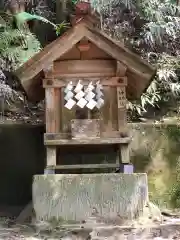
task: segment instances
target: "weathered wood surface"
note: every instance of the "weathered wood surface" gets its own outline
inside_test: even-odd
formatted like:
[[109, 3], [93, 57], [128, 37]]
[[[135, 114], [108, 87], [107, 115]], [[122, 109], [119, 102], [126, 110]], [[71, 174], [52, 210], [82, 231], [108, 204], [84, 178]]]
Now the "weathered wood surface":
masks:
[[134, 218], [141, 214], [148, 200], [148, 196], [147, 175], [142, 173], [140, 174], [121, 174], [109, 173], [107, 174], [75, 174], [37, 175], [34, 177], [33, 188], [33, 206], [35, 210], [37, 220], [50, 220], [53, 218], [60, 220], [67, 221], [84, 221], [88, 220], [88, 218], [93, 216], [98, 218], [101, 221], [115, 220], [118, 225], [118, 220]]
[[55, 165], [49, 166], [47, 166], [46, 169], [52, 169], [52, 170], [56, 169], [60, 170], [67, 169], [93, 169], [112, 168], [110, 169], [115, 168], [119, 168], [120, 166], [120, 164], [112, 164], [108, 163], [110, 164], [84, 164], [68, 165], [59, 165], [53, 166]]
[[58, 139], [48, 140], [44, 139], [44, 144], [49, 146], [62, 145], [100, 145], [117, 144], [125, 144], [130, 143], [131, 139], [130, 137], [118, 138], [120, 137], [116, 138], [115, 137], [113, 138], [102, 138], [78, 139]]
[[[65, 87], [71, 80], [72, 82], [75, 86], [81, 77], [81, 79], [83, 83], [83, 85], [88, 85], [91, 80], [94, 84], [95, 83], [98, 81], [104, 86], [116, 87], [117, 86], [126, 86], [127, 84], [127, 77], [108, 77], [106, 76], [102, 78], [103, 77], [97, 77], [97, 73], [95, 77], [90, 77], [89, 79], [86, 74], [82, 74], [82, 75], [83, 77], [80, 76], [81, 74], [78, 74], [78, 79], [76, 74], [76, 76], [72, 78], [72, 76], [68, 77], [68, 74], [66, 77], [54, 76], [55, 75], [51, 73], [47, 76], [48, 78], [43, 79], [43, 87], [46, 88], [58, 88]], [[91, 75], [93, 75], [92, 73]]]
[[56, 147], [46, 147], [46, 154], [47, 162], [47, 166], [56, 166]]
[[100, 120], [96, 119], [75, 119], [71, 120], [71, 130], [72, 138], [74, 139], [91, 138], [96, 138], [100, 137], [100, 124], [101, 124]]
[[[122, 132], [123, 133], [128, 134], [127, 123], [127, 112], [126, 107], [127, 101], [126, 94], [126, 90], [125, 86], [121, 86], [123, 87], [117, 87], [117, 107], [118, 117], [117, 115], [118, 123], [118, 130]], [[119, 149], [118, 153], [119, 157], [119, 162], [124, 163], [129, 163], [130, 161], [130, 156], [128, 144], [126, 145], [119, 145]], [[122, 75], [121, 68], [122, 70], [122, 65], [118, 60], [117, 63], [116, 76], [120, 76]], [[126, 71], [125, 68], [124, 71]], [[118, 161], [118, 158], [117, 159]]]
[[116, 76], [122, 77], [126, 76], [127, 66], [121, 62], [120, 61], [116, 61]]
[[[99, 48], [94, 44], [90, 42], [90, 48], [88, 52], [83, 53], [83, 59], [89, 60], [94, 59], [103, 59], [112, 60], [113, 58], [101, 49]], [[78, 60], [82, 59], [82, 54], [77, 47], [78, 43], [74, 46], [74, 47], [64, 54], [59, 58], [58, 57], [57, 61], [60, 60]]]
[[72, 76], [70, 75], [77, 77], [77, 75], [82, 74], [90, 75], [91, 77], [91, 74], [95, 76], [98, 75], [103, 74], [103, 76], [114, 76], [115, 74], [116, 68], [115, 63], [116, 65], [116, 61], [112, 60], [104, 60], [100, 59], [102, 60], [73, 60], [55, 61], [54, 63], [53, 74], [55, 77], [58, 76], [64, 77], [65, 75]]
[[[59, 132], [61, 133], [44, 133], [44, 138], [45, 142], [47, 140], [54, 140], [63, 139], [68, 140], [66, 139], [71, 139], [72, 135], [71, 132], [65, 133]], [[129, 136], [124, 134], [124, 133], [117, 131], [111, 131], [109, 132], [101, 132], [101, 135], [99, 135], [103, 138], [120, 138], [129, 137]]]
[[60, 89], [54, 88], [47, 88], [45, 94], [46, 92], [46, 97], [45, 101], [46, 105], [46, 132], [60, 132], [61, 125], [61, 121], [60, 117], [61, 113], [61, 94]]
[[120, 150], [121, 158], [120, 156], [121, 162], [122, 163], [130, 163], [130, 151], [128, 143], [127, 145], [120, 145]]

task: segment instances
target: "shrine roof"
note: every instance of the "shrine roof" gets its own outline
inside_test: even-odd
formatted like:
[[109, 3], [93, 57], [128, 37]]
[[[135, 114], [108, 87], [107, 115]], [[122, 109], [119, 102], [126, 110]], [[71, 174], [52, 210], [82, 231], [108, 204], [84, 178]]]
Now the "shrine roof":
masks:
[[44, 76], [44, 72], [52, 65], [52, 63], [58, 59], [73, 48], [78, 42], [85, 38], [102, 50], [114, 59], [119, 61], [124, 64], [127, 68], [128, 79], [131, 79], [128, 82], [128, 89], [132, 94], [134, 98], [139, 98], [140, 96], [145, 90], [149, 85], [156, 73], [156, 69], [146, 62], [142, 58], [125, 47], [123, 43], [118, 42], [111, 38], [101, 30], [93, 24], [91, 16], [87, 15], [78, 20], [74, 26], [67, 30], [64, 34], [48, 45], [38, 53], [31, 58], [18, 69], [16, 70], [15, 74], [19, 79], [21, 83], [29, 98], [37, 101], [43, 99], [43, 91], [41, 83]]

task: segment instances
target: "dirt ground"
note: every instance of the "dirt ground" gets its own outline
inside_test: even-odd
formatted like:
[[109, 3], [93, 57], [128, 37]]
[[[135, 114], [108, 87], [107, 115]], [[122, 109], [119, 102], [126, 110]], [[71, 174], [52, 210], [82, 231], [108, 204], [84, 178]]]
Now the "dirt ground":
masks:
[[91, 220], [85, 223], [76, 225], [63, 225], [59, 226], [40, 222], [32, 224], [28, 223], [23, 225], [14, 224], [13, 220], [6, 218], [1, 218], [0, 223], [0, 240], [42, 240], [56, 240], [60, 239], [65, 240], [98, 240], [102, 239], [111, 240], [143, 240], [154, 239], [158, 240], [171, 239], [180, 239], [180, 218], [172, 215], [164, 216], [160, 220], [158, 217], [154, 218], [147, 218], [141, 217], [138, 221], [128, 222], [125, 223], [121, 226], [106, 224], [106, 225], [97, 223], [95, 220]]

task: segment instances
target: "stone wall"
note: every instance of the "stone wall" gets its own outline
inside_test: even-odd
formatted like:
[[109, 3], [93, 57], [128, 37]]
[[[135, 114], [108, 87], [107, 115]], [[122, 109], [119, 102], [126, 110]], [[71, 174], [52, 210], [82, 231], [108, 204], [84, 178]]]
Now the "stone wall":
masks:
[[149, 192], [151, 200], [157, 204], [163, 207], [180, 207], [180, 126], [173, 124], [130, 124], [130, 128], [132, 131], [133, 140], [131, 144], [131, 159], [135, 166], [135, 172], [148, 172]]

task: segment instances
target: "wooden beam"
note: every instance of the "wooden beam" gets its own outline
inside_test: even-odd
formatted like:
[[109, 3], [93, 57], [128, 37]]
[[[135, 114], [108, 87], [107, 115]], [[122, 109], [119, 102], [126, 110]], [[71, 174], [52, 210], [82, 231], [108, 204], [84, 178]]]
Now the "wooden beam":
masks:
[[72, 78], [76, 78], [78, 74], [79, 78], [92, 77], [113, 77], [114, 75], [114, 73], [113, 72], [105, 73], [102, 71], [98, 73], [94, 73], [93, 71], [89, 73], [63, 73], [65, 74], [61, 73], [63, 74], [58, 73], [54, 73], [53, 76], [54, 78], [61, 77]]
[[[104, 86], [116, 87], [117, 86], [126, 86], [127, 84], [127, 77], [122, 77], [100, 78], [94, 77], [96, 78], [81, 78], [83, 85], [88, 85], [91, 81], [95, 83], [98, 81]], [[60, 78], [59, 76], [59, 79], [55, 78], [56, 79], [44, 79], [43, 82], [43, 87], [46, 88], [60, 88], [65, 87], [71, 80], [73, 84], [76, 85], [79, 80], [79, 78], [77, 78], [77, 74], [75, 78]]]
[[[51, 140], [65, 139], [66, 140], [71, 139], [72, 136], [70, 132], [65, 133], [63, 132], [64, 133], [59, 132], [61, 133], [44, 133], [44, 141]], [[101, 136], [103, 139], [110, 138], [120, 138], [129, 137], [124, 135], [121, 132], [117, 131], [111, 131], [109, 132], [101, 132]]]
[[93, 72], [94, 76], [96, 74], [103, 73], [105, 77], [107, 74], [107, 76], [115, 74], [116, 68], [116, 61], [114, 60], [66, 60], [64, 61], [55, 61], [54, 63], [53, 72], [54, 76], [65, 76], [67, 73], [68, 75], [75, 74], [92, 74]]
[[98, 138], [82, 139], [62, 139], [55, 135], [54, 139], [47, 139], [45, 136], [44, 140], [44, 144], [48, 146], [68, 145], [102, 145], [115, 144], [113, 145], [120, 144], [126, 144], [132, 141], [130, 137], [114, 137], [110, 138], [106, 137], [102, 138]]
[[47, 169], [52, 169], [52, 170], [56, 169], [58, 170], [73, 169], [94, 169], [92, 168], [96, 169], [111, 168], [118, 168], [121, 166], [118, 164], [81, 164], [79, 165], [60, 165], [52, 166], [48, 166]]

